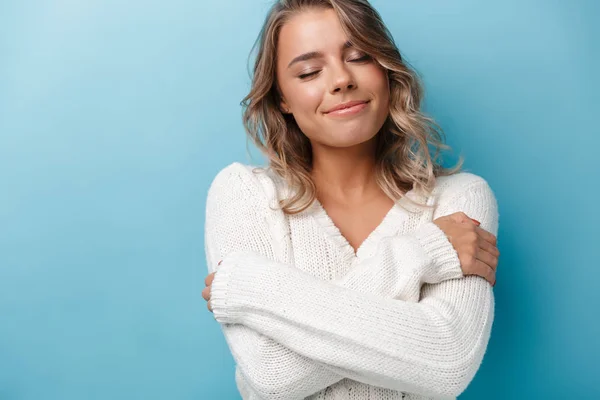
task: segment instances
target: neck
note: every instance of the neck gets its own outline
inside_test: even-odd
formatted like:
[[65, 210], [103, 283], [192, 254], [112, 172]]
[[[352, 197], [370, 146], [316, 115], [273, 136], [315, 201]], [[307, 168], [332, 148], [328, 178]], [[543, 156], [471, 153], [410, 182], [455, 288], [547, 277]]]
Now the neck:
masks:
[[376, 140], [374, 138], [368, 142], [355, 146], [344, 148], [327, 147], [320, 145], [312, 145], [313, 156], [312, 177], [317, 189], [317, 197], [322, 203], [331, 201], [348, 205], [357, 205], [362, 204], [381, 194], [381, 190], [374, 179], [375, 165], [375, 150]]

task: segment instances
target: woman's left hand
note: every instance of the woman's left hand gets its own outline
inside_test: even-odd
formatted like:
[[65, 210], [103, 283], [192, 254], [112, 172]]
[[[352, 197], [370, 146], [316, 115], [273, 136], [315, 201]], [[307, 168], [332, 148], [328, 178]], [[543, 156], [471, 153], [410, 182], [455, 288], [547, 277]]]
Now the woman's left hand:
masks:
[[[202, 296], [207, 302], [207, 307], [210, 312], [212, 312], [212, 308], [210, 303], [210, 299], [211, 287], [216, 271], [208, 275], [205, 279], [205, 283], [206, 287], [202, 290]], [[218, 265], [220, 265], [222, 261], [219, 261]]]

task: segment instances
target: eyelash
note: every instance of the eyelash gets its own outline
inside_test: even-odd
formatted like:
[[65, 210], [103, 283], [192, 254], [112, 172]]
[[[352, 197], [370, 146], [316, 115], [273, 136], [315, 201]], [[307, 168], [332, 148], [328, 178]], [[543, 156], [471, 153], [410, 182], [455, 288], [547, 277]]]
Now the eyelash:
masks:
[[365, 55], [363, 56], [355, 59], [349, 60], [352, 62], [359, 62], [366, 61], [371, 59], [371, 56], [367, 55]]
[[[368, 55], [364, 55], [364, 56], [354, 59], [349, 60], [349, 62], [362, 62], [370, 60], [372, 58]], [[319, 73], [321, 71], [319, 70], [305, 74], [303, 74], [299, 75], [299, 78], [303, 80], [315, 75]]]

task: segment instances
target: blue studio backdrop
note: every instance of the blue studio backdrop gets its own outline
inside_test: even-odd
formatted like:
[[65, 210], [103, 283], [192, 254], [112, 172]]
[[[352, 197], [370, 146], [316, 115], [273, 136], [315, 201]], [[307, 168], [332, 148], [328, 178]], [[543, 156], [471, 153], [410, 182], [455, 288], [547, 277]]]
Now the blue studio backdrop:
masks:
[[[240, 399], [234, 380], [234, 362], [220, 330], [201, 297], [206, 271], [203, 243], [204, 209], [208, 185], [220, 169], [234, 161], [261, 163], [257, 150], [248, 159], [239, 103], [249, 89], [248, 55], [271, 2], [266, 0], [201, 1], [195, 0], [154, 1], [74, 0], [37, 1], [0, 0], [0, 400], [161, 399]], [[465, 168], [486, 178], [496, 193], [500, 209], [499, 245], [501, 254], [496, 292], [496, 318], [488, 351], [478, 374], [460, 399], [600, 398], [597, 363], [600, 358], [599, 284], [599, 146], [599, 3], [593, 0], [413, 1], [373, 0], [407, 60], [420, 72], [426, 87], [426, 109], [444, 129], [449, 144], [466, 159]]]

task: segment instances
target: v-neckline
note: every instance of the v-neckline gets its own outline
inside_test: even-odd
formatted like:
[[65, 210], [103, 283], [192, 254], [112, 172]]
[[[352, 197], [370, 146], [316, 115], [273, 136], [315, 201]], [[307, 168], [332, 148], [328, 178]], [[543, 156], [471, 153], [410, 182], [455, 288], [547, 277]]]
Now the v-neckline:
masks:
[[333, 221], [319, 200], [315, 198], [313, 205], [313, 216], [331, 239], [338, 245], [342, 252], [345, 260], [351, 263], [355, 262], [367, 255], [377, 246], [380, 238], [395, 235], [402, 227], [403, 221], [407, 218], [407, 214], [403, 212], [400, 205], [396, 201], [380, 222], [369, 234], [355, 250], [348, 240], [341, 232], [337, 225]]

